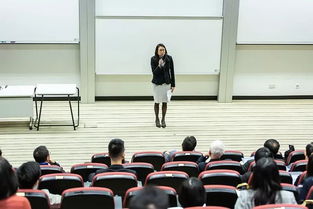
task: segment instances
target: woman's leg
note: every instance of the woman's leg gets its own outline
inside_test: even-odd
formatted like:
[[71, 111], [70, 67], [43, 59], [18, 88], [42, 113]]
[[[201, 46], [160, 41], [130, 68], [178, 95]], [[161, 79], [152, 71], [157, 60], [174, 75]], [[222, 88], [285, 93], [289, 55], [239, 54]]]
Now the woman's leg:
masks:
[[167, 110], [167, 103], [162, 103], [162, 127], [165, 128], [166, 127], [165, 118]]
[[155, 116], [156, 120], [155, 118], [156, 127], [159, 127], [160, 129], [161, 126], [159, 118], [159, 103], [155, 103], [154, 106]]

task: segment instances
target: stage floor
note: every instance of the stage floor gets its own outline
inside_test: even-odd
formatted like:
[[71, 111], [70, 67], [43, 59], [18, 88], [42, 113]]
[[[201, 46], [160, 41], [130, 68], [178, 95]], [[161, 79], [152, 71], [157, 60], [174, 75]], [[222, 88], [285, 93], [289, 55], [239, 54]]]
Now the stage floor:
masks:
[[[73, 164], [87, 162], [89, 161], [93, 153], [106, 152], [108, 143], [112, 138], [120, 138], [125, 141], [127, 161], [131, 159], [132, 153], [140, 151], [162, 151], [175, 149], [180, 150], [182, 140], [188, 135], [194, 135], [198, 141], [197, 150], [206, 153], [211, 142], [218, 139], [224, 141], [226, 150], [240, 150], [247, 156], [263, 145], [265, 139], [276, 138], [281, 144], [281, 151], [288, 149], [288, 144], [294, 144], [296, 149], [304, 149], [305, 145], [313, 140], [313, 100], [240, 100], [232, 103], [222, 104], [215, 101], [173, 101], [168, 105], [167, 123], [168, 127], [164, 129], [154, 127], [153, 101], [115, 101], [97, 102], [93, 104], [81, 104], [81, 121], [79, 129], [74, 131], [72, 127], [41, 127], [40, 131], [28, 130], [27, 123], [22, 120], [17, 121], [0, 119], [0, 147], [5, 157], [16, 167], [22, 163], [33, 159], [32, 155], [34, 148], [40, 145], [46, 145], [51, 152], [51, 157], [58, 162], [68, 171]], [[43, 111], [42, 122], [64, 122], [71, 123], [69, 108], [67, 102], [45, 102]]]

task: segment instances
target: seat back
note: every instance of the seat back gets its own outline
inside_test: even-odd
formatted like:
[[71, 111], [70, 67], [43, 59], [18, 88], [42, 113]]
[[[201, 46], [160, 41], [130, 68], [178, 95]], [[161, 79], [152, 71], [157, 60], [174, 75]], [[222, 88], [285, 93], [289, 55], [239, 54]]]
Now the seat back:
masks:
[[225, 160], [221, 160], [223, 161], [216, 161], [210, 162], [206, 165], [205, 170], [211, 170], [222, 169], [233, 170], [239, 172], [241, 174], [245, 173], [244, 172], [241, 164], [240, 163], [240, 162]]
[[280, 208], [289, 209], [307, 209], [307, 207], [301, 205], [291, 204], [267, 204], [269, 205], [264, 205], [255, 207], [252, 209], [276, 209]]
[[102, 187], [111, 189], [114, 193], [116, 195], [122, 196], [123, 197], [128, 189], [135, 187], [137, 187], [137, 180], [136, 175], [132, 174], [133, 173], [121, 172], [109, 172], [105, 173], [101, 173], [96, 175], [93, 179], [92, 186], [97, 187]]
[[50, 209], [50, 205], [48, 196], [47, 195], [44, 191], [39, 190], [27, 189], [19, 189], [16, 194], [16, 195], [26, 197], [28, 200], [30, 204], [32, 209]]
[[98, 153], [94, 154], [91, 158], [91, 162], [94, 163], [99, 163], [106, 164], [108, 167], [111, 166], [111, 160], [108, 153]]
[[54, 194], [58, 194], [61, 195], [63, 191], [67, 189], [79, 187], [83, 187], [83, 181], [80, 175], [67, 173], [63, 173], [61, 174], [51, 174], [45, 175], [40, 177], [39, 182], [38, 189], [48, 189], [50, 193]]
[[180, 152], [175, 152], [172, 157], [172, 161], [186, 161], [197, 162], [198, 159], [204, 155], [200, 152], [192, 151], [178, 151]]
[[183, 182], [184, 181], [189, 178], [188, 174], [184, 173], [186, 172], [176, 171], [161, 171], [159, 172], [155, 172], [148, 175], [146, 181], [145, 180], [145, 185], [165, 186], [167, 186], [173, 188], [177, 191], [180, 191], [181, 186]]
[[89, 208], [96, 209], [104, 209], [102, 208], [110, 209], [114, 209], [114, 197], [113, 192], [109, 189], [105, 188], [89, 187], [91, 188], [83, 187], [81, 188], [69, 189], [64, 191], [62, 195], [61, 209], [85, 209]]
[[300, 160], [298, 161], [297, 161], [291, 164], [291, 167], [289, 171], [291, 172], [302, 171], [306, 171], [306, 167], [308, 162], [308, 160]]
[[132, 157], [132, 162], [144, 162], [152, 164], [155, 170], [160, 171], [162, 166], [165, 162], [165, 158], [162, 152], [136, 152], [138, 153], [134, 153]]
[[82, 177], [84, 182], [88, 181], [88, 177], [91, 173], [95, 173], [97, 170], [102, 169], [107, 169], [108, 167], [107, 165], [100, 163], [86, 163], [82, 164], [76, 164], [71, 167], [71, 173], [77, 174], [81, 176]]
[[298, 176], [294, 184], [296, 185], [294, 186], [297, 186], [301, 184], [303, 184], [303, 182], [307, 174], [307, 171], [304, 171], [303, 173]]
[[[284, 162], [280, 160], [274, 160], [279, 170], [281, 170], [286, 171], [287, 169], [287, 168]], [[253, 162], [251, 162], [249, 166], [248, 171], [253, 171], [253, 167], [254, 168], [256, 163], [255, 162], [254, 160]]]
[[242, 183], [240, 174], [237, 171], [222, 169], [220, 170], [214, 170], [204, 171], [200, 173], [198, 178], [201, 180], [204, 185], [225, 185], [232, 186], [236, 187], [238, 184]]
[[146, 178], [150, 173], [154, 172], [154, 168], [152, 164], [148, 163], [126, 163], [122, 165], [125, 169], [129, 169], [135, 171], [137, 176], [138, 181], [144, 182]]
[[[279, 170], [279, 174], [281, 182], [282, 183], [288, 184], [292, 184], [293, 180], [291, 174], [289, 172], [285, 171], [283, 171]], [[252, 172], [249, 178], [248, 183], [250, 185], [252, 185], [253, 175], [253, 174]]]
[[62, 167], [54, 165], [40, 165], [41, 174], [42, 176], [44, 175], [56, 173], [62, 173], [64, 172], [62, 168]]
[[[158, 186], [158, 188], [162, 190], [168, 195], [169, 201], [169, 207], [177, 207], [177, 195], [176, 190], [170, 187], [162, 186]], [[123, 207], [128, 209], [130, 201], [134, 196], [138, 195], [138, 193], [144, 188], [142, 187], [137, 187], [127, 190], [127, 191], [124, 198], [123, 203]]]
[[163, 171], [182, 171], [186, 173], [191, 177], [198, 177], [199, 173], [198, 165], [196, 163], [188, 161], [177, 161], [173, 162], [169, 162], [164, 164], [163, 165], [161, 169]]
[[242, 161], [243, 156], [244, 157], [243, 153], [239, 151], [229, 150], [225, 150], [223, 155], [222, 155], [220, 159], [223, 160], [231, 160], [239, 162]]
[[206, 205], [209, 206], [220, 206], [230, 208], [234, 208], [234, 206], [237, 200], [238, 195], [235, 187], [222, 185], [205, 185], [206, 197]]
[[299, 194], [296, 186], [295, 186], [291, 184], [281, 183], [282, 189], [283, 190], [291, 192], [294, 194], [296, 200], [299, 201]]
[[292, 163], [300, 160], [304, 160], [305, 158], [304, 150], [294, 150], [296, 151], [292, 151], [291, 154], [290, 152], [287, 158], [286, 163], [288, 165]]

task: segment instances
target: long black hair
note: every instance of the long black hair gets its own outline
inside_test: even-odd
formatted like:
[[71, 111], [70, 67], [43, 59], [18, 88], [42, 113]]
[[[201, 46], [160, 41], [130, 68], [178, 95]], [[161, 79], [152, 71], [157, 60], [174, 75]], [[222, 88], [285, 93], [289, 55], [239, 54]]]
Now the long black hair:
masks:
[[256, 163], [256, 165], [253, 172], [252, 187], [255, 190], [254, 199], [255, 206], [269, 204], [275, 204], [275, 200], [277, 192], [281, 190], [282, 188], [280, 184], [280, 178], [278, 168], [275, 162], [272, 158], [260, 158]]
[[0, 158], [0, 180], [1, 178], [0, 185], [0, 200], [7, 198], [15, 194], [17, 190], [18, 186], [18, 181], [15, 172], [10, 164], [5, 158], [1, 157]]
[[167, 50], [164, 44], [160, 43], [156, 46], [155, 51], [155, 57], [159, 57], [158, 53], [158, 49], [161, 47], [163, 47], [165, 50], [165, 55], [164, 56], [168, 55], [167, 54]]

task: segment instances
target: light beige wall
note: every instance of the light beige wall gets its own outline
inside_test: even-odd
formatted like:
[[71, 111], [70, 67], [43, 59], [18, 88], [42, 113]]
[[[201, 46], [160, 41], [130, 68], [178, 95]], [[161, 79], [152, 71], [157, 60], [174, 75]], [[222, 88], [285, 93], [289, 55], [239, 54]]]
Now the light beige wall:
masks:
[[233, 95], [237, 96], [246, 95], [256, 96], [295, 95], [313, 95], [313, 45], [238, 45], [237, 48], [236, 67], [234, 79], [234, 84]]
[[[152, 96], [152, 86], [151, 82], [152, 76], [148, 75], [96, 75], [96, 96]], [[175, 95], [184, 96], [216, 96], [218, 89], [218, 75], [176, 75], [176, 86]]]
[[34, 85], [38, 83], [74, 83], [79, 84], [80, 80], [79, 57], [79, 44], [24, 44], [0, 45], [0, 46], [0, 84], [19, 85]]

